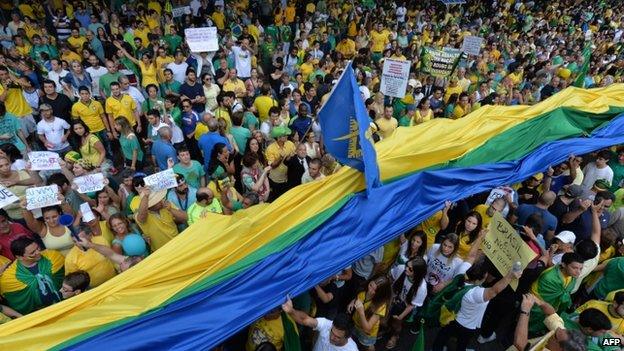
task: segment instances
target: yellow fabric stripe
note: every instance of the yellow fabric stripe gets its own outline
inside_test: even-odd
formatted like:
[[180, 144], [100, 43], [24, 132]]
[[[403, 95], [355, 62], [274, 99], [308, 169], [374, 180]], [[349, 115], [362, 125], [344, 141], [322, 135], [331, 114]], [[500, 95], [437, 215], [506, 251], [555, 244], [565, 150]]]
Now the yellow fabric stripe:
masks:
[[[2, 274], [0, 281], [0, 294], [10, 293], [22, 290], [27, 287], [24, 283], [16, 279], [17, 261], [12, 262]], [[1, 257], [4, 258], [4, 256]]]
[[[63, 302], [0, 326], [0, 337], [4, 347], [16, 349], [24, 345], [25, 339], [33, 349], [47, 349], [64, 341], [117, 320], [138, 315], [157, 307], [180, 291], [207, 276], [214, 274], [239, 261], [295, 226], [308, 220], [349, 194], [365, 189], [363, 176], [356, 171], [345, 167], [336, 174], [321, 181], [306, 184], [286, 194], [270, 205], [261, 205], [228, 217], [215, 215], [191, 227], [130, 271], [114, 278], [95, 289]], [[523, 122], [559, 107], [566, 106], [589, 112], [604, 112], [611, 106], [624, 106], [624, 85], [614, 85], [605, 89], [584, 90], [570, 88], [536, 106], [494, 107], [483, 107], [465, 118], [457, 120], [438, 119], [412, 128], [399, 128], [394, 137], [376, 145], [383, 180], [389, 179], [457, 158], [483, 144], [490, 138]]]

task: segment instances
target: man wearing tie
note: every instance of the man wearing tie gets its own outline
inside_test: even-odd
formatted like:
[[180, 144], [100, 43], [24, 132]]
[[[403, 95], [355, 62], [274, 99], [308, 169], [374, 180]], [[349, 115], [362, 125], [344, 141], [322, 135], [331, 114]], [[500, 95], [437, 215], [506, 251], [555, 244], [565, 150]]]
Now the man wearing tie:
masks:
[[311, 159], [307, 156], [306, 149], [305, 145], [301, 142], [297, 147], [295, 156], [291, 157], [291, 158], [284, 162], [288, 168], [287, 174], [288, 182], [288, 190], [296, 186], [301, 184], [301, 180], [304, 173], [308, 172], [309, 163]]
[[435, 88], [434, 84], [434, 80], [432, 76], [428, 76], [426, 79], [426, 83], [422, 88], [422, 92], [424, 96], [424, 98], [427, 98], [433, 94]]

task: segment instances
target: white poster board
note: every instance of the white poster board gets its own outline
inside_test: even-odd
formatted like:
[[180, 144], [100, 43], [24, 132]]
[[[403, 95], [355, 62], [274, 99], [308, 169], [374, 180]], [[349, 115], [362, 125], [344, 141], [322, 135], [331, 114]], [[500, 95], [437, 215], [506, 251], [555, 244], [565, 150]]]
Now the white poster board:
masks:
[[27, 202], [27, 209], [30, 210], [41, 208], [54, 205], [57, 205], [61, 203], [58, 198], [59, 192], [57, 185], [49, 185], [51, 186], [35, 187], [26, 189], [25, 193]]
[[148, 176], [144, 178], [145, 185], [150, 187], [152, 191], [164, 190], [172, 188], [177, 187], [177, 181], [173, 169], [167, 169], [167, 170], [156, 173]]
[[77, 187], [77, 191], [82, 194], [94, 192], [103, 189], [105, 185], [104, 182], [104, 177], [102, 173], [97, 173], [93, 174], [89, 174], [81, 177], [76, 177], [73, 181]]
[[28, 154], [28, 159], [31, 165], [31, 170], [37, 171], [42, 170], [61, 170], [60, 162], [60, 158], [59, 154], [55, 152], [43, 151], [34, 151], [29, 153]]
[[411, 61], [390, 59], [386, 58], [384, 62], [380, 87], [380, 91], [385, 95], [400, 98], [404, 98], [409, 78]]
[[479, 55], [483, 41], [484, 40], [482, 37], [474, 36], [466, 36], [463, 41], [461, 51], [471, 55]]
[[174, 8], [172, 10], [172, 17], [175, 18], [180, 17], [186, 14], [191, 14], [191, 11], [190, 6], [184, 6], [180, 7]]
[[191, 52], [210, 52], [217, 51], [219, 47], [218, 46], [217, 27], [204, 27], [200, 28], [185, 28], [185, 40], [189, 47]]
[[4, 207], [17, 201], [19, 201], [19, 198], [4, 186], [0, 185], [0, 208], [4, 208]]

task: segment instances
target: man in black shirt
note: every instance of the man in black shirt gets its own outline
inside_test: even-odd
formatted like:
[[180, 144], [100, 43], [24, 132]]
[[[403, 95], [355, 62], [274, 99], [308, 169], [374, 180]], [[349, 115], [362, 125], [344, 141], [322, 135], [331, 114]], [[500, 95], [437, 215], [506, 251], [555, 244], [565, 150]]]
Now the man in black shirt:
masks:
[[312, 83], [307, 82], [304, 84], [305, 94], [302, 98], [302, 101], [307, 103], [310, 106], [312, 114], [316, 114], [318, 106], [319, 106], [319, 102], [316, 92], [317, 94], [316, 89]]
[[62, 94], [58, 94], [56, 91], [56, 83], [51, 80], [44, 80], [43, 85], [43, 90], [45, 94], [41, 99], [40, 104], [44, 103], [48, 104], [52, 107], [53, 115], [62, 119], [71, 124], [71, 109], [73, 102], [66, 95]]

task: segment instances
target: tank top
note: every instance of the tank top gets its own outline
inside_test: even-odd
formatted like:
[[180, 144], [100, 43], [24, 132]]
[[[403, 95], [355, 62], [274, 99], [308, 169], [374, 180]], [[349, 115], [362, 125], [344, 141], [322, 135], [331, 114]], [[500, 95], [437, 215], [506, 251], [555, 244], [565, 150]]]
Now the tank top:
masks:
[[55, 250], [60, 252], [65, 256], [74, 245], [69, 229], [65, 226], [65, 233], [58, 237], [53, 235], [50, 231], [48, 226], [46, 224], [46, 235], [42, 239], [43, 242], [47, 249]]

